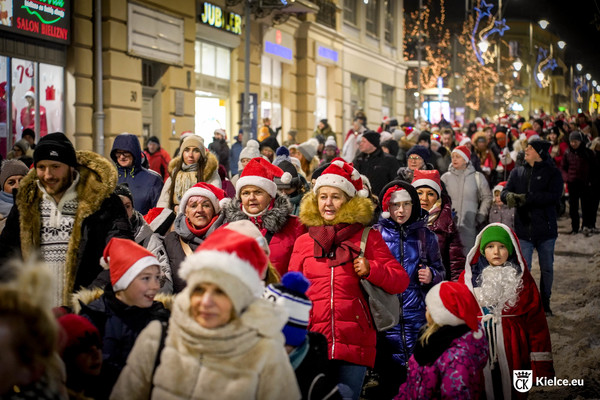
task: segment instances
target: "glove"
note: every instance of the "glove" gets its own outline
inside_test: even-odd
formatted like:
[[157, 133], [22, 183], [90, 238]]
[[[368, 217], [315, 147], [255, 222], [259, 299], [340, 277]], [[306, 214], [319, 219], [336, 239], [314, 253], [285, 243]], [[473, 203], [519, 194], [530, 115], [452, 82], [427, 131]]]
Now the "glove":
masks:
[[522, 193], [524, 194], [514, 194], [514, 198], [516, 203], [516, 207], [520, 207], [525, 205], [526, 203], [526, 193]]
[[517, 206], [517, 202], [515, 199], [516, 194], [512, 192], [508, 192], [510, 193], [507, 193], [506, 198], [507, 206], [510, 208], [514, 208]]

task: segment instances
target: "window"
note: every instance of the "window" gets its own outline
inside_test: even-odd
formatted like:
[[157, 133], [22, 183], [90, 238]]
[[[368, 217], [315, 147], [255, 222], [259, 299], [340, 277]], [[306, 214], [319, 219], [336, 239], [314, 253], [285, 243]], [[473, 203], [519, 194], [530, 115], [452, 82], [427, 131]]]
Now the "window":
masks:
[[377, 0], [369, 0], [368, 4], [366, 4], [366, 31], [374, 35], [378, 35], [378, 31], [379, 19], [378, 21], [379, 13], [379, 9]]
[[351, 115], [352, 119], [356, 112], [356, 111], [365, 109], [365, 85], [366, 79], [362, 77], [355, 75], [351, 75]]
[[389, 44], [394, 44], [394, 37], [395, 33], [394, 28], [395, 24], [394, 13], [394, 8], [395, 0], [385, 0], [385, 6], [386, 10], [385, 17], [385, 41]]
[[261, 61], [261, 118], [271, 118], [271, 127], [274, 128], [281, 126], [282, 115], [281, 114], [281, 96], [282, 74], [282, 65], [281, 61], [263, 55]]
[[344, 0], [344, 19], [345, 21], [354, 25], [357, 25], [357, 4], [358, 0]]
[[215, 77], [222, 79], [229, 80], [230, 78], [230, 49], [199, 41], [195, 41], [195, 72], [199, 74]]
[[394, 108], [393, 106], [394, 102], [394, 87], [383, 84], [382, 87], [382, 115], [384, 116], [393, 117], [392, 112], [393, 114]]
[[328, 114], [327, 113], [327, 67], [321, 65], [317, 65], [316, 74], [316, 97], [315, 120], [315, 125], [322, 119], [326, 119]]

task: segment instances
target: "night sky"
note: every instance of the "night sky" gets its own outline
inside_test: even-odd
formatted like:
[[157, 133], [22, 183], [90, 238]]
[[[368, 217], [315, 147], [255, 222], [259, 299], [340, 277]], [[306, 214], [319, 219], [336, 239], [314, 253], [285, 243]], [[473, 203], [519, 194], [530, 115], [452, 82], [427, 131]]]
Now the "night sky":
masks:
[[[507, 23], [510, 27], [510, 19], [529, 20], [536, 22], [544, 18], [551, 23], [547, 29], [550, 30], [567, 43], [565, 55], [565, 61], [568, 66], [580, 63], [584, 66], [584, 73], [590, 72], [595, 80], [600, 81], [600, 0], [502, 0], [503, 17], [507, 19]], [[477, 1], [469, 0], [446, 0], [445, 5], [448, 22], [460, 23], [465, 17], [465, 2], [473, 4]], [[405, 11], [413, 10], [418, 7], [418, 0], [404, 0]], [[498, 0], [488, 0], [487, 4], [494, 4], [493, 13], [497, 11]], [[432, 0], [433, 7], [439, 5], [439, 1]], [[427, 0], [423, 0], [423, 4], [427, 4]]]

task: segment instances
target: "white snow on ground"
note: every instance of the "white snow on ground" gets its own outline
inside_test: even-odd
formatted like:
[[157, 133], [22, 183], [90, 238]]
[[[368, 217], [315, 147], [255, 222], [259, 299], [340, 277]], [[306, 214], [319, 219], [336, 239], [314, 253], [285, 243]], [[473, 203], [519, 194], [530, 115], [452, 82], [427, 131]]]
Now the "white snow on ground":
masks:
[[[566, 234], [571, 230], [569, 217], [559, 219], [559, 235], [555, 250], [554, 277], [551, 304], [554, 316], [547, 318], [551, 336], [556, 377], [560, 379], [583, 379], [584, 383], [583, 387], [533, 387], [529, 399], [600, 399], [600, 235], [586, 237], [582, 234], [572, 235]], [[532, 273], [539, 285], [539, 264], [537, 260], [537, 253], [534, 253]]]

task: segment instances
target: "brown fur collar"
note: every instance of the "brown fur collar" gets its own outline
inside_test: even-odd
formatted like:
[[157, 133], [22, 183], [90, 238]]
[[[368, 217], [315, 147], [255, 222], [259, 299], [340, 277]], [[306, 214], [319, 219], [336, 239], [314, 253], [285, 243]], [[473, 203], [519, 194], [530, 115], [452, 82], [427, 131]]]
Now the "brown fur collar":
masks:
[[[99, 209], [102, 203], [115, 189], [117, 182], [117, 172], [113, 164], [107, 159], [92, 151], [76, 151], [78, 165], [76, 169], [80, 175], [80, 180], [77, 189], [77, 193], [79, 204], [75, 217], [74, 226], [69, 242], [66, 263], [66, 282], [63, 294], [63, 301], [68, 302], [68, 294], [72, 292], [77, 271], [77, 257], [81, 236], [81, 227], [84, 220]], [[40, 238], [41, 220], [39, 210], [39, 206], [42, 199], [42, 194], [37, 185], [38, 180], [36, 171], [32, 170], [22, 181], [15, 201], [20, 214], [20, 236], [23, 259], [26, 260], [40, 244]]]
[[[282, 230], [286, 224], [293, 209], [293, 208], [287, 196], [278, 194], [275, 199], [274, 205], [272, 209], [265, 211], [262, 215], [263, 227], [272, 233], [276, 233]], [[241, 220], [249, 220], [249, 218], [241, 209], [241, 201], [236, 198], [226, 204], [223, 210], [226, 222], [231, 222]]]
[[[204, 181], [209, 182], [219, 165], [218, 160], [214, 154], [207, 152], [207, 161], [206, 165], [204, 169]], [[182, 155], [175, 157], [169, 162], [168, 169], [169, 174], [173, 176], [173, 171], [180, 168], [182, 159]]]
[[[100, 288], [94, 288], [90, 289], [83, 289], [71, 295], [70, 305], [72, 309], [73, 313], [78, 314], [81, 312], [81, 304], [88, 305], [102, 296], [104, 292], [104, 290]], [[175, 296], [170, 294], [159, 293], [155, 296], [154, 300], [163, 304], [164, 307], [169, 310], [172, 310], [173, 301]]]
[[352, 198], [347, 202], [343, 204], [339, 212], [333, 221], [327, 222], [322, 218], [319, 212], [317, 202], [317, 198], [315, 193], [311, 191], [303, 197], [300, 207], [300, 213], [299, 217], [301, 222], [308, 227], [312, 226], [335, 225], [342, 223], [360, 223], [366, 226], [371, 222], [375, 208], [375, 206], [369, 198], [364, 198], [356, 196]]

